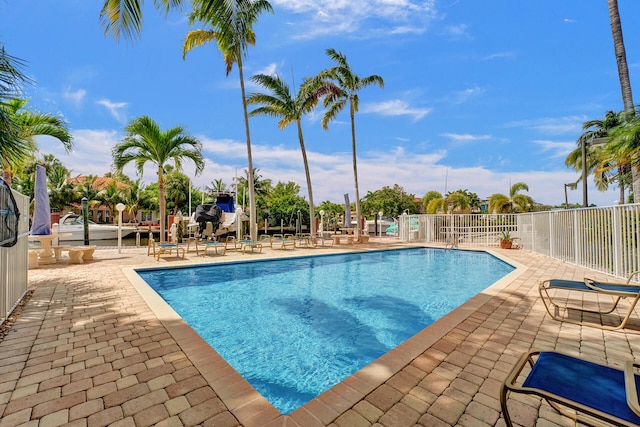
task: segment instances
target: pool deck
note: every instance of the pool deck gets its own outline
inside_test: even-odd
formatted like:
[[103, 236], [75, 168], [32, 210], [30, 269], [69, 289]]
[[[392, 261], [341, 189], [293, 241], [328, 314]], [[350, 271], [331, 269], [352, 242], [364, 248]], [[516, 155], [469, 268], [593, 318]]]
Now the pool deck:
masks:
[[[518, 266], [516, 271], [346, 380], [284, 417], [245, 382], [226, 362], [133, 274], [133, 268], [175, 266], [397, 247], [403, 246], [394, 238], [373, 239], [366, 245], [345, 245], [287, 250], [264, 249], [261, 253], [228, 252], [224, 255], [199, 256], [189, 251], [184, 260], [171, 254], [162, 255], [159, 261], [147, 254], [147, 248], [97, 248], [94, 261], [83, 264], [63, 263], [29, 270], [29, 287], [34, 293], [0, 342], [0, 427], [21, 425], [45, 427], [62, 425], [83, 426], [281, 426], [294, 427], [337, 426], [341, 427], [392, 426], [505, 426], [499, 403], [499, 387], [520, 354], [532, 348], [555, 349], [613, 364], [631, 357], [640, 358], [640, 321], [637, 315], [622, 332], [611, 332], [553, 321], [547, 314], [536, 290], [539, 281], [549, 278], [581, 279], [586, 276], [603, 279], [607, 276], [522, 250], [491, 249], [492, 253]], [[575, 422], [556, 413], [549, 405], [533, 397], [514, 397], [508, 402], [514, 422], [522, 426], [576, 426]]]

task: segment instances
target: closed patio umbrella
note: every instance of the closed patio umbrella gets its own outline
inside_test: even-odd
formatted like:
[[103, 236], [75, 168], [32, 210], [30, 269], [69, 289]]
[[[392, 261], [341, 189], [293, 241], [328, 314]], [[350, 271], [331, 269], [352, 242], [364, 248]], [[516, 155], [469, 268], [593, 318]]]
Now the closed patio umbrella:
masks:
[[37, 165], [36, 170], [35, 192], [34, 199], [34, 211], [31, 232], [32, 235], [47, 235], [51, 234], [51, 227], [49, 195], [47, 187], [46, 170], [43, 166]]

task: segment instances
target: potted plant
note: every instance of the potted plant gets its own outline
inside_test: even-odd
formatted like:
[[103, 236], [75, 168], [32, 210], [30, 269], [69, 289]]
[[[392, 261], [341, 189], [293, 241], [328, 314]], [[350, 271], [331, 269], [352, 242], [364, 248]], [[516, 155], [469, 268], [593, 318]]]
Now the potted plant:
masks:
[[511, 248], [513, 244], [513, 239], [514, 239], [511, 235], [509, 230], [502, 230], [500, 234], [500, 247], [504, 249], [511, 249]]

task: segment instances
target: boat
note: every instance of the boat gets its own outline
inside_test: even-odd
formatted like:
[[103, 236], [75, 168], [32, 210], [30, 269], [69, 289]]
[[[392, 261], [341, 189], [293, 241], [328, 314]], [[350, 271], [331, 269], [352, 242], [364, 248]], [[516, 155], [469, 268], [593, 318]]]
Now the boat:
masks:
[[236, 233], [241, 226], [242, 222], [249, 220], [240, 207], [236, 208], [234, 204], [234, 193], [218, 192], [214, 194], [216, 198], [215, 204], [206, 204], [198, 205], [195, 212], [190, 219], [188, 227], [191, 229], [197, 229], [196, 235], [200, 238], [211, 238], [229, 234]]
[[[98, 240], [113, 240], [118, 238], [118, 230], [121, 229], [123, 238], [138, 231], [137, 227], [127, 226], [122, 226], [107, 224], [97, 224], [89, 219], [88, 226], [89, 238], [91, 241]], [[69, 213], [61, 217], [57, 233], [69, 235], [58, 239], [61, 241], [84, 241], [84, 223], [81, 215], [73, 213]]]

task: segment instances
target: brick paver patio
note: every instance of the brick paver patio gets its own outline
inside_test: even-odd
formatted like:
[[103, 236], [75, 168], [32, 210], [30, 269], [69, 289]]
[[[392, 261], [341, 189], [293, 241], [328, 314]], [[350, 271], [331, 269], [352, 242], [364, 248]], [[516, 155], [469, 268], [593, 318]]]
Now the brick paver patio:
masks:
[[[167, 256], [158, 261], [147, 256], [146, 248], [98, 249], [93, 262], [76, 265], [64, 263], [29, 271], [29, 284], [34, 294], [0, 344], [0, 427], [11, 426], [196, 426], [337, 426], [342, 427], [391, 426], [504, 426], [499, 403], [499, 387], [520, 354], [532, 348], [553, 349], [615, 363], [633, 356], [640, 359], [640, 320], [633, 319], [623, 332], [609, 332], [552, 321], [547, 315], [537, 293], [537, 283], [548, 277], [580, 279], [586, 276], [600, 278], [605, 276], [521, 250], [495, 250], [497, 255], [511, 259], [520, 269], [345, 381], [285, 417], [278, 413], [196, 334], [141, 285], [131, 273], [134, 267], [180, 265], [241, 259], [289, 256], [389, 246], [373, 241], [366, 247], [359, 245], [285, 251], [265, 249], [262, 253], [228, 253], [224, 256], [199, 257], [192, 251], [185, 260]], [[509, 400], [513, 421], [523, 426], [570, 426], [576, 424], [533, 397], [520, 397]]]

